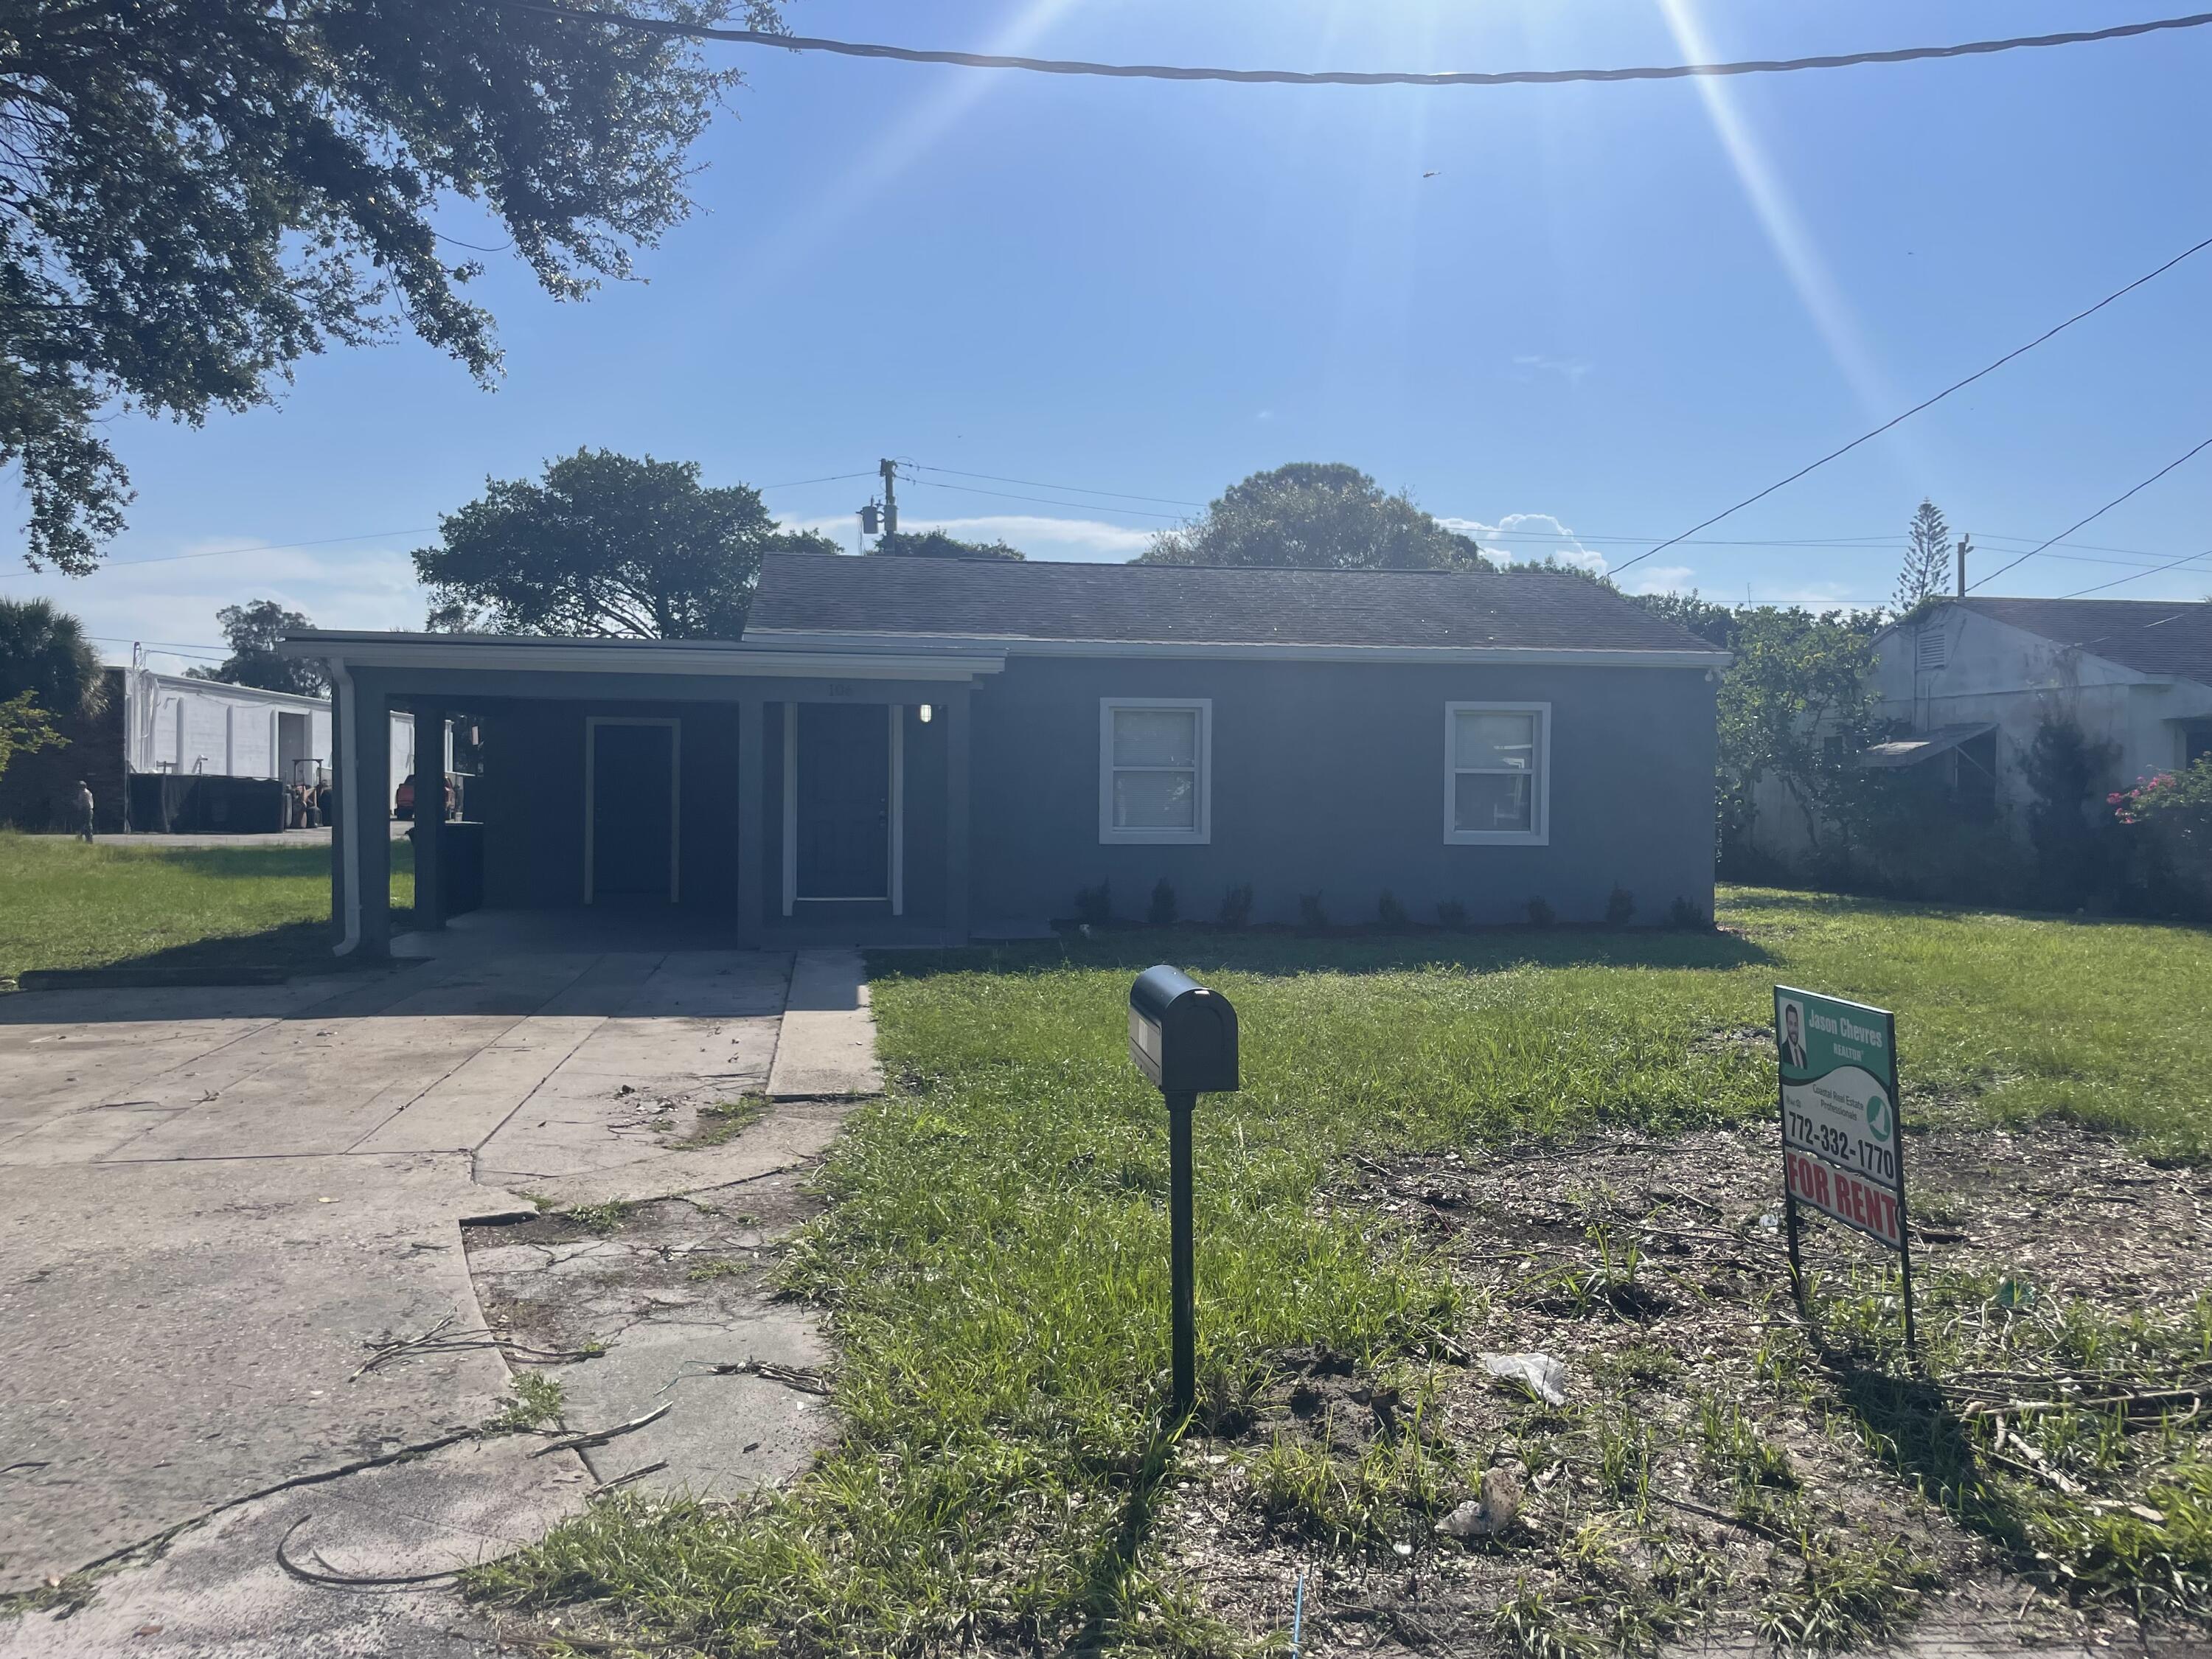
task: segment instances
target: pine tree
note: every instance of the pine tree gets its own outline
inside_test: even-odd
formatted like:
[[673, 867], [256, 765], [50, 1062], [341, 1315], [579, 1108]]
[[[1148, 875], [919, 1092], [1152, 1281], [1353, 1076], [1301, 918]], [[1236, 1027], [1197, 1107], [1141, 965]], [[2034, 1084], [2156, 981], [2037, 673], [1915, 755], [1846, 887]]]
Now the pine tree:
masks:
[[1909, 527], [1905, 555], [1894, 593], [1894, 609], [1901, 613], [1911, 610], [1922, 600], [1947, 591], [1951, 541], [1948, 524], [1941, 510], [1929, 499], [1923, 498]]

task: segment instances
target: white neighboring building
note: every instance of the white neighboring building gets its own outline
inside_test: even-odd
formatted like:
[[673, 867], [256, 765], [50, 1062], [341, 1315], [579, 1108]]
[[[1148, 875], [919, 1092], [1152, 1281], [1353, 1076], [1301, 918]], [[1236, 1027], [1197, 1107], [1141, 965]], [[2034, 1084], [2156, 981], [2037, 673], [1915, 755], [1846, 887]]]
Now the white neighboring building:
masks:
[[[331, 756], [331, 704], [325, 700], [191, 678], [131, 670], [123, 672], [128, 769], [134, 774], [167, 773], [278, 780], [289, 783], [314, 781]], [[395, 713], [391, 731], [391, 763], [395, 780], [414, 770], [412, 716]]]
[[[1939, 599], [1911, 621], [1892, 624], [1875, 639], [1876, 715], [1898, 734], [1859, 757], [1864, 768], [1936, 768], [1947, 792], [1966, 817], [2001, 821], [2023, 840], [2033, 796], [2023, 763], [2045, 721], [2070, 721], [2114, 756], [2099, 796], [2212, 754], [2212, 602], [1971, 598]], [[1802, 811], [1771, 778], [1758, 786], [1753, 842], [1762, 852], [1789, 860], [1804, 854], [1807, 841]]]

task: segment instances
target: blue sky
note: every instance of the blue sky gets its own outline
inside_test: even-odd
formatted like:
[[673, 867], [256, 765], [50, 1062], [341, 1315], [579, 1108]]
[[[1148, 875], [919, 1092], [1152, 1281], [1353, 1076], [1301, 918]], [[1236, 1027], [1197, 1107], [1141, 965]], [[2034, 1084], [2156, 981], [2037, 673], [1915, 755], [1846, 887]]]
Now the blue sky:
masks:
[[[1350, 460], [1519, 557], [1553, 549], [1613, 565], [1778, 477], [2212, 234], [2211, 32], [1942, 63], [1717, 82], [1482, 89], [1320, 89], [1073, 80], [721, 48], [750, 77], [698, 150], [697, 215], [639, 261], [645, 281], [559, 306], [496, 258], [481, 290], [500, 315], [507, 372], [494, 392], [414, 342], [310, 361], [279, 406], [189, 428], [124, 416], [109, 428], [140, 493], [110, 568], [88, 579], [0, 575], [0, 592], [53, 594], [119, 656], [133, 638], [204, 647], [221, 604], [274, 595], [330, 626], [418, 626], [423, 605], [404, 556], [442, 511], [582, 444], [700, 460], [711, 480], [767, 485], [872, 470], [877, 459], [1157, 498], [1148, 502], [927, 472], [901, 493], [904, 516], [1055, 557], [1127, 558], [1162, 525], [1251, 471], [1292, 460]], [[1905, 523], [1924, 493], [1975, 538], [1984, 568], [2052, 535], [2212, 434], [2211, 251], [1886, 438], [1621, 578], [1729, 599], [1879, 601], [1891, 591]], [[1526, 68], [1792, 55], [2096, 26], [2159, 14], [2159, 5], [1875, 0], [1844, 8], [1724, 0], [1214, 0], [1201, 8], [1157, 0], [791, 0], [799, 32], [1049, 56], [1298, 68]], [[2063, 594], [2212, 547], [2212, 451], [2074, 538], [1985, 591]], [[848, 539], [872, 478], [775, 489], [776, 510]], [[2116, 597], [2202, 597], [2211, 558], [2110, 591]], [[499, 240], [460, 209], [444, 222], [457, 238]]]

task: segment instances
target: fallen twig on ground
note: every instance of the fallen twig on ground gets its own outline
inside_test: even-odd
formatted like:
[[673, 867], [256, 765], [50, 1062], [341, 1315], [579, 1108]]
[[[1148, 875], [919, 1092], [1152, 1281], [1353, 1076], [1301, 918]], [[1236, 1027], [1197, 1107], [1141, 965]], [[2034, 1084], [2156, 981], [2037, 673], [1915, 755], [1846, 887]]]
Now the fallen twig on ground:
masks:
[[578, 1449], [598, 1444], [649, 1425], [672, 1409], [674, 1402], [669, 1401], [635, 1419], [608, 1428], [568, 1435], [549, 1442], [530, 1453], [533, 1458], [556, 1451]]
[[831, 1392], [831, 1385], [823, 1372], [813, 1368], [790, 1366], [774, 1362], [750, 1359], [742, 1362], [713, 1364], [682, 1370], [659, 1391], [665, 1393], [678, 1382], [692, 1377], [738, 1375], [755, 1375], [805, 1393], [828, 1396]]
[[668, 1460], [663, 1459], [644, 1465], [617, 1476], [599, 1483], [593, 1490], [599, 1493], [618, 1488], [668, 1468]]

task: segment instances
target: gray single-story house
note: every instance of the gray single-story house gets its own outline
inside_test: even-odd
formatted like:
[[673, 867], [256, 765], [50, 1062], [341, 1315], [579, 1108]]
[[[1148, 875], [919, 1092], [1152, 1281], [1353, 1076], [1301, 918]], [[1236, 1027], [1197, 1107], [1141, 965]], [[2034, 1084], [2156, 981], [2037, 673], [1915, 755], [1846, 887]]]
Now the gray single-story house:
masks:
[[344, 951], [388, 948], [387, 746], [364, 741], [398, 708], [430, 723], [465, 716], [479, 729], [483, 767], [468, 795], [473, 823], [417, 827], [417, 916], [437, 927], [463, 891], [489, 908], [647, 908], [744, 944], [936, 942], [1036, 934], [1103, 883], [1118, 917], [1139, 918], [1164, 879], [1185, 917], [1212, 920], [1231, 888], [1251, 887], [1253, 921], [1295, 921], [1308, 894], [1336, 921], [1373, 921], [1386, 890], [1417, 921], [1455, 901], [1475, 922], [1522, 920], [1539, 897], [1564, 921], [1598, 919], [1618, 886], [1654, 921], [1680, 902], [1711, 911], [1717, 684], [1727, 654], [1597, 586], [1565, 574], [1316, 570], [937, 560], [794, 554], [767, 558], [743, 640], [720, 642], [317, 631], [294, 635], [286, 649], [328, 660], [338, 702], [334, 910]]

